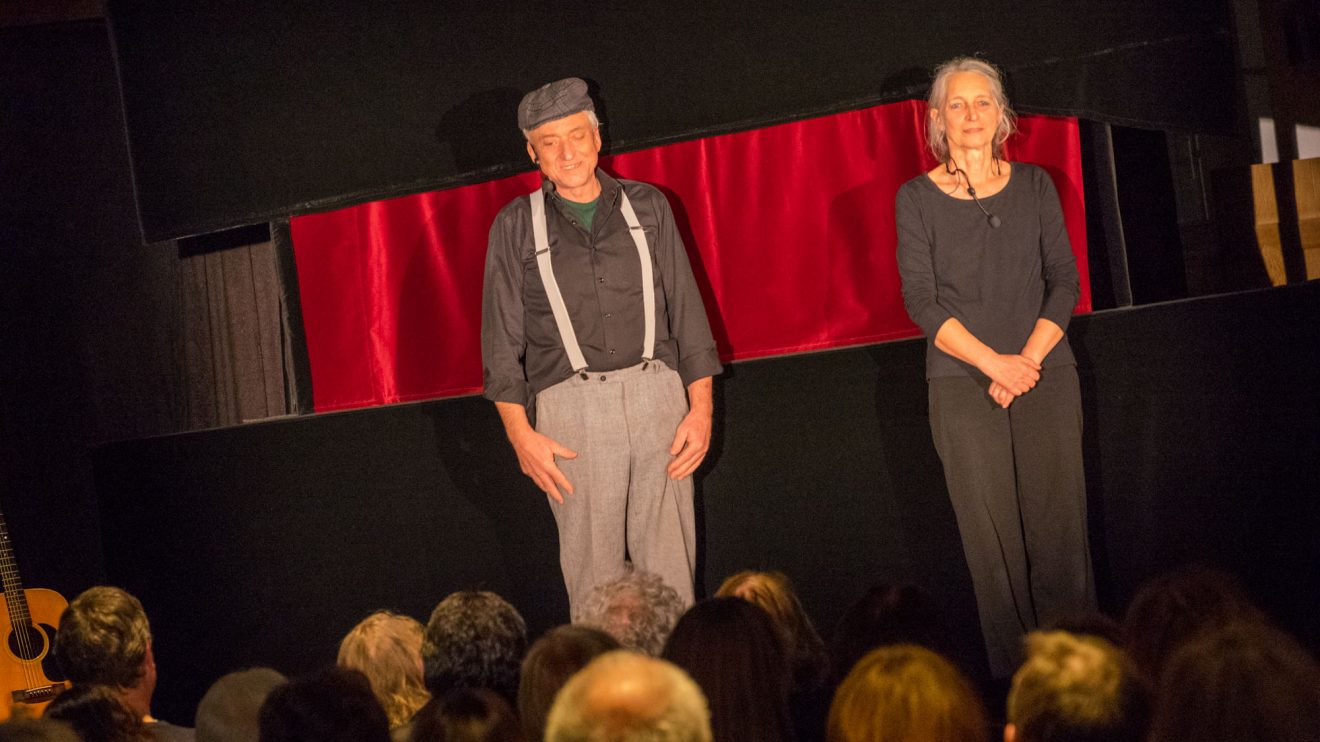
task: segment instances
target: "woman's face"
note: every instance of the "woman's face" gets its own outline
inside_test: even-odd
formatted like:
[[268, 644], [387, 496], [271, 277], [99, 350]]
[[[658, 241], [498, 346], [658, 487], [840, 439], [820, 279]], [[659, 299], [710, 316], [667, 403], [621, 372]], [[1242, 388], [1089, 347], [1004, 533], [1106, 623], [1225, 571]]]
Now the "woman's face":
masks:
[[943, 107], [931, 113], [942, 117], [946, 137], [951, 150], [991, 148], [1003, 112], [995, 100], [991, 81], [979, 72], [966, 71], [953, 74], [949, 79]]

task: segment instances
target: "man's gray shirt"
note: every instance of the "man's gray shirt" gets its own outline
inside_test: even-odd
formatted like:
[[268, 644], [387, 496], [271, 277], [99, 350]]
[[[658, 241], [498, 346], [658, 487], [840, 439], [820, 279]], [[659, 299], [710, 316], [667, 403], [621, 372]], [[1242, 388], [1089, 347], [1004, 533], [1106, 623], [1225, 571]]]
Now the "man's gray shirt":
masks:
[[[621, 189], [625, 189], [645, 233], [652, 260], [656, 302], [655, 358], [679, 372], [684, 385], [722, 371], [703, 303], [667, 200], [655, 187], [642, 183], [616, 179], [597, 169], [602, 191], [590, 234], [563, 210], [550, 180], [542, 184], [547, 198], [546, 220], [553, 271], [590, 371], [612, 371], [642, 362], [644, 318], [641, 272], [637, 249], [619, 207]], [[499, 211], [490, 231], [484, 281], [482, 317], [483, 394], [488, 399], [531, 406], [536, 394], [573, 374], [537, 266], [528, 196], [520, 196]]]

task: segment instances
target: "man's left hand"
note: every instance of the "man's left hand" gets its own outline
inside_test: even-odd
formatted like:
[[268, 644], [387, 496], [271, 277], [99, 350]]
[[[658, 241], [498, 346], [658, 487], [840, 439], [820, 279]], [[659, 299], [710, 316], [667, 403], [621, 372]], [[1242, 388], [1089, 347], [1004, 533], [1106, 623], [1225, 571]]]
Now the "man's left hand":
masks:
[[693, 408], [678, 426], [674, 440], [670, 448], [670, 454], [676, 457], [670, 463], [667, 469], [669, 477], [674, 480], [679, 480], [691, 475], [704, 459], [709, 448], [712, 426], [712, 417], [710, 409], [702, 410]]
[[713, 405], [712, 381], [709, 376], [688, 384], [689, 411], [679, 425], [669, 452], [675, 459], [671, 461], [667, 469], [669, 477], [675, 481], [689, 476], [699, 467], [709, 449], [712, 427]]

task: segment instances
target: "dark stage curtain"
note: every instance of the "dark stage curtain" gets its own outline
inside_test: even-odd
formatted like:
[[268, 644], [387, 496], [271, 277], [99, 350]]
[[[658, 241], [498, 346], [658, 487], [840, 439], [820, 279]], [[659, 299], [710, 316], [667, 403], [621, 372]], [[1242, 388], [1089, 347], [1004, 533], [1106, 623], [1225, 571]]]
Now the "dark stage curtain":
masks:
[[[605, 157], [601, 167], [617, 176], [653, 183], [668, 195], [683, 235], [723, 359], [736, 360], [907, 337], [918, 333], [903, 308], [895, 259], [894, 199], [898, 186], [936, 164], [924, 148], [924, 102], [906, 101], [820, 118]], [[427, 193], [291, 219], [316, 409], [320, 411], [476, 392], [482, 383], [479, 341], [482, 276], [488, 229], [497, 211], [515, 197], [534, 189], [540, 177], [533, 173], [461, 188]], [[1091, 311], [1077, 120], [1030, 116], [1020, 119], [1021, 133], [1009, 143], [1008, 157], [1044, 166], [1056, 182], [1083, 282], [1078, 311]]]

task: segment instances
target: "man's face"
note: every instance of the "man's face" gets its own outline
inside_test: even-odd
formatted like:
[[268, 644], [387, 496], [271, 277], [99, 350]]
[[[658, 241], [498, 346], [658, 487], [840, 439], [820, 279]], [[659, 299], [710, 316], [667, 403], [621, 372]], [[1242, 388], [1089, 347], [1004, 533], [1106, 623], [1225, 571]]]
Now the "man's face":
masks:
[[587, 112], [584, 111], [543, 124], [531, 131], [527, 145], [530, 158], [539, 164], [541, 172], [569, 197], [573, 191], [590, 183], [594, 178], [601, 142], [598, 129], [593, 127]]

